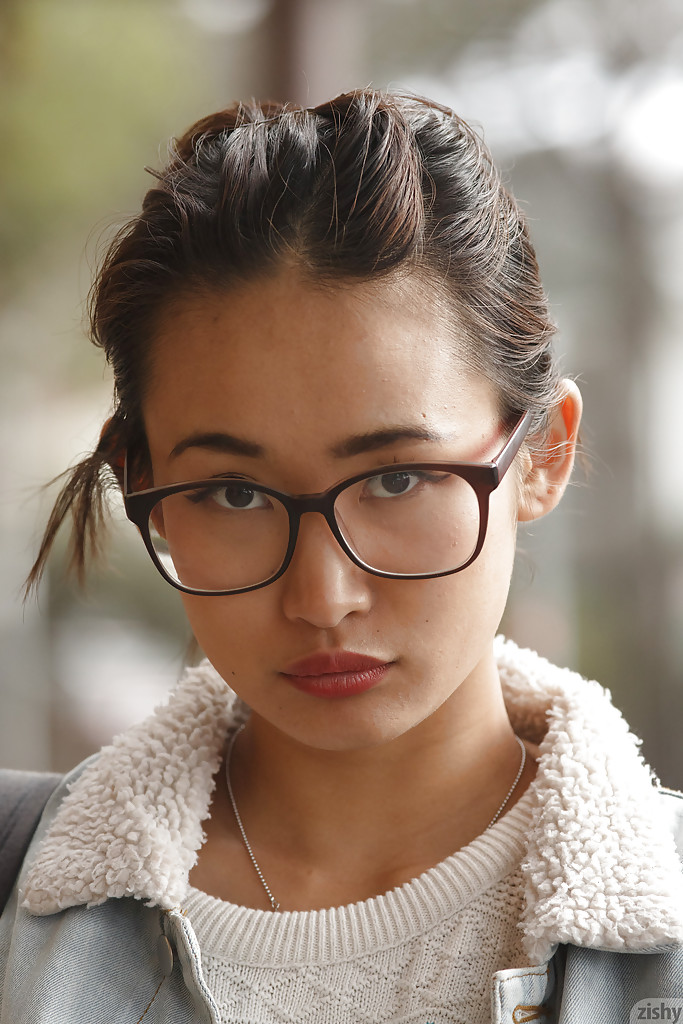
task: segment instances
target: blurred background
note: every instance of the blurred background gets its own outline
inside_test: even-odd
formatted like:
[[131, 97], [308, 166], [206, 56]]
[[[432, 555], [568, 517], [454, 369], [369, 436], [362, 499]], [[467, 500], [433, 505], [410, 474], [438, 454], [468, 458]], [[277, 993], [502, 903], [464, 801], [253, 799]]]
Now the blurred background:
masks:
[[82, 594], [63, 575], [66, 538], [61, 538], [37, 601], [22, 607], [20, 592], [54, 493], [39, 488], [94, 445], [111, 403], [111, 378], [100, 354], [86, 341], [82, 315], [94, 263], [114, 228], [135, 212], [151, 180], [144, 167], [162, 162], [167, 140], [206, 112], [251, 95], [313, 104], [361, 84], [406, 88], [443, 101], [481, 129], [508, 181], [526, 208], [560, 334], [558, 341], [567, 373], [577, 376], [587, 401], [583, 437], [590, 472], [580, 472], [559, 510], [520, 535], [520, 555], [504, 629], [514, 639], [609, 686], [664, 784], [683, 789], [683, 470], [681, 466], [683, 359], [683, 4], [676, 0], [392, 0], [0, 0], [0, 765], [65, 770], [154, 706], [177, 679], [191, 643], [177, 594], [156, 575], [133, 528], [116, 514], [106, 558]]

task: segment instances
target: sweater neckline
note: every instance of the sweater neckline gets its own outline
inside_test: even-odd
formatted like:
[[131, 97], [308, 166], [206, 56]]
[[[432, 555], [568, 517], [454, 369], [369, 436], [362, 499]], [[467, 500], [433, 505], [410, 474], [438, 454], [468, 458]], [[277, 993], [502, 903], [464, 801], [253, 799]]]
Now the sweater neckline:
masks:
[[519, 869], [532, 812], [532, 798], [528, 788], [513, 807], [492, 826], [469, 843], [417, 877], [383, 894], [343, 906], [318, 910], [277, 912], [246, 907], [211, 896], [190, 886], [181, 911], [190, 918], [202, 950], [235, 963], [279, 967], [315, 962], [321, 964], [367, 955], [379, 949], [394, 947], [426, 933], [446, 918], [462, 912], [469, 903]]

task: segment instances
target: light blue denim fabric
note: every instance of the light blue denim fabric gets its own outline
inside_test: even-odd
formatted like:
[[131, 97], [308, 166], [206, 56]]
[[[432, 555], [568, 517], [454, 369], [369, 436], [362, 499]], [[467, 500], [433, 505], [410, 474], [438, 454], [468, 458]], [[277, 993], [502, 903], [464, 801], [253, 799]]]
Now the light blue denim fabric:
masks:
[[[165, 912], [132, 899], [110, 900], [95, 908], [75, 907], [44, 917], [33, 916], [18, 906], [16, 887], [0, 921], [0, 1024], [220, 1024], [220, 1015], [202, 976], [199, 947], [191, 926], [180, 911]], [[628, 1024], [638, 1019], [679, 1020], [678, 1016], [638, 1017], [637, 1002], [657, 1008], [683, 1002], [683, 945], [649, 952], [620, 953], [559, 945], [548, 962], [537, 966], [495, 972], [491, 988], [492, 1024]], [[64, 791], [61, 787], [51, 799], [27, 856], [28, 864]], [[664, 800], [677, 802], [679, 839], [683, 817], [683, 797], [665, 793]], [[454, 1024], [444, 1018], [427, 1014], [418, 1024]]]
[[[497, 972], [492, 978], [492, 1024], [525, 1024], [530, 1021], [545, 1024], [627, 1024], [638, 1019], [659, 1019], [683, 1022], [683, 946], [671, 947], [660, 952], [617, 952], [567, 946], [557, 946], [554, 956], [545, 965]], [[680, 1016], [638, 1017], [638, 1002], [660, 1008], [663, 1002], [669, 1009], [680, 1007]]]

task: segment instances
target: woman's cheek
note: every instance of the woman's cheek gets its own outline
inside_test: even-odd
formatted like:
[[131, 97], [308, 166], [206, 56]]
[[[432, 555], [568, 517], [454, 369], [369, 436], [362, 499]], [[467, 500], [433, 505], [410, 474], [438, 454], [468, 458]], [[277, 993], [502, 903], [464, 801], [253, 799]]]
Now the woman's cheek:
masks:
[[[267, 651], [272, 656], [274, 646], [271, 641], [272, 626], [268, 621], [268, 615], [261, 602], [254, 601], [252, 594], [230, 595], [219, 597], [202, 597], [183, 594], [182, 598], [187, 617], [196, 639], [204, 653], [229, 683], [231, 674], [244, 671], [249, 665], [264, 664]], [[263, 591], [254, 591], [254, 595], [260, 595]]]

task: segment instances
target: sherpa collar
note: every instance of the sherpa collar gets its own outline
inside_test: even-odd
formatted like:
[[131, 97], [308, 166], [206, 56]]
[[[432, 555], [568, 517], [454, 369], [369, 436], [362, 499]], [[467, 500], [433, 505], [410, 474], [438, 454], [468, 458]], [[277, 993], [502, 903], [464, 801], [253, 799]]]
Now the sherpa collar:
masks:
[[[568, 670], [557, 668], [535, 654], [498, 637], [496, 651], [506, 705], [513, 727], [521, 736], [541, 745], [538, 772], [530, 788], [533, 811], [522, 868], [525, 881], [525, 906], [521, 922], [526, 950], [533, 963], [546, 960], [557, 942], [614, 950], [648, 949], [683, 941], [683, 875], [653, 776], [638, 752], [639, 743], [611, 703], [608, 691]], [[120, 735], [81, 773], [60, 806], [23, 884], [24, 908], [41, 916], [78, 904], [98, 905], [109, 898], [131, 896], [168, 910], [178, 905], [186, 894], [188, 874], [203, 840], [202, 822], [208, 816], [211, 794], [227, 731], [249, 712], [207, 661], [185, 674], [167, 703], [145, 721]]]

